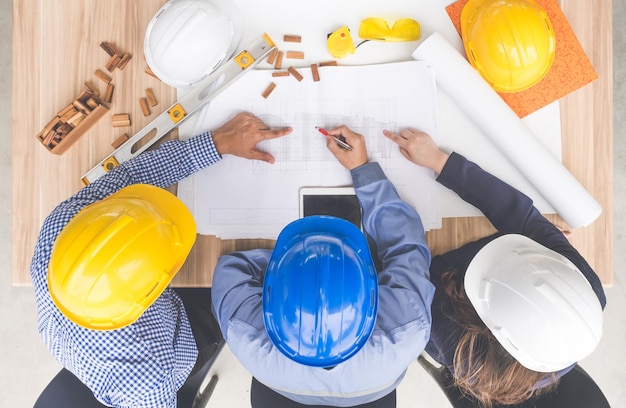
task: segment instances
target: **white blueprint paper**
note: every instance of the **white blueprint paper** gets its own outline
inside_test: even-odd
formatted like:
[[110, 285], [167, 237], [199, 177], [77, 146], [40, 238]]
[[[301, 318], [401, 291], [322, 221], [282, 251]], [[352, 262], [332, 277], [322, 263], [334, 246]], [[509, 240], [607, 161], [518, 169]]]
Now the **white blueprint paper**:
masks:
[[[274, 0], [269, 8], [265, 2], [249, 0], [232, 0], [234, 5], [241, 10], [245, 28], [240, 48], [266, 31], [277, 43], [277, 48], [284, 50], [292, 49], [306, 52], [304, 60], [285, 60], [306, 73], [310, 64], [332, 59], [327, 50], [325, 40], [327, 34], [343, 25], [350, 27], [357, 44], [360, 40], [356, 35], [360, 20], [366, 17], [377, 16], [387, 19], [390, 23], [400, 17], [413, 18], [421, 24], [421, 38], [419, 42], [393, 43], [371, 41], [360, 46], [356, 53], [338, 61], [340, 65], [359, 65], [412, 60], [411, 55], [421, 42], [435, 32], [440, 32], [454, 48], [463, 53], [462, 41], [444, 8], [454, 0], [391, 0], [383, 2], [376, 0], [347, 0], [339, 2], [328, 0], [320, 0], [313, 2], [296, 2], [288, 0]], [[440, 89], [437, 96], [438, 124], [438, 144], [448, 151], [457, 151], [529, 195], [542, 213], [553, 213], [554, 210], [481, 130], [457, 105], [453, 99]], [[561, 133], [558, 101], [533, 113], [522, 120], [534, 134], [559, 161], [561, 157]], [[441, 197], [439, 212], [442, 217], [458, 217], [480, 215], [478, 210], [441, 185], [435, 182], [436, 194]], [[205, 122], [200, 117], [206, 112], [199, 112], [178, 127], [181, 139], [191, 137], [197, 129], [196, 122]], [[179, 195], [189, 204], [192, 185], [190, 179], [179, 183]], [[282, 34], [298, 34], [302, 36], [302, 43], [292, 44], [282, 42]], [[271, 70], [271, 65], [261, 61], [254, 70]], [[244, 226], [240, 228], [244, 236], [254, 236], [246, 233], [253, 230]], [[205, 177], [211, 177], [215, 174], [209, 169], [204, 171]], [[276, 80], [278, 87], [274, 92], [281, 90], [284, 82]], [[238, 231], [231, 225], [230, 229], [236, 238]], [[185, 93], [185, 89], [179, 89], [178, 97]], [[225, 194], [222, 189], [214, 194]], [[257, 225], [254, 230], [262, 228]]]
[[[226, 238], [275, 238], [284, 226], [298, 217], [298, 191], [302, 186], [341, 186], [352, 185], [349, 173], [326, 148], [326, 140], [314, 127], [319, 126], [329, 129], [344, 124], [365, 136], [370, 159], [379, 163], [402, 197], [419, 212], [426, 229], [439, 228], [441, 223], [438, 189], [432, 173], [411, 163], [400, 154], [397, 146], [382, 135], [383, 128], [397, 132], [407, 127], [418, 128], [437, 138], [436, 92], [432, 71], [423, 62], [411, 61], [398, 63], [358, 66], [320, 67], [321, 82], [313, 82], [308, 69], [300, 68], [304, 79], [299, 82], [293, 77], [271, 77], [271, 70], [249, 72], [212, 101], [198, 116], [194, 134], [218, 127], [240, 111], [251, 111], [273, 127], [292, 126], [293, 133], [285, 137], [261, 143], [258, 147], [273, 154], [277, 162], [273, 165], [230, 156], [179, 183], [178, 195], [193, 212], [198, 228], [198, 233]], [[278, 85], [266, 100], [260, 95], [272, 80]]]

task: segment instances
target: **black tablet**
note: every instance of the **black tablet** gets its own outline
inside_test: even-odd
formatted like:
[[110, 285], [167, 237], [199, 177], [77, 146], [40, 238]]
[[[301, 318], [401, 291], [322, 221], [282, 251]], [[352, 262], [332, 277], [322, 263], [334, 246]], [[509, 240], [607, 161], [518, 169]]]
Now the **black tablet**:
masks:
[[302, 187], [300, 190], [300, 217], [315, 215], [329, 215], [338, 217], [349, 221], [361, 229], [362, 228], [361, 217], [361, 208], [353, 187]]

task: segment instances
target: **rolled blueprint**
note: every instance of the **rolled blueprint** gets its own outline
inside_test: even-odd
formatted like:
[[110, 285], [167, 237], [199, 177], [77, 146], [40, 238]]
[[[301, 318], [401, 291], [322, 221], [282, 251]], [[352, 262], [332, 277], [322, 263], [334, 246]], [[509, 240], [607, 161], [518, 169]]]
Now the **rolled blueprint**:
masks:
[[457, 50], [440, 34], [440, 33], [435, 32], [422, 42], [411, 56], [415, 59], [426, 61], [434, 68], [437, 87], [444, 91], [495, 146], [545, 199], [571, 228], [590, 225], [602, 212], [601, 206], [572, 175], [544, 146], [532, 133], [521, 120]]

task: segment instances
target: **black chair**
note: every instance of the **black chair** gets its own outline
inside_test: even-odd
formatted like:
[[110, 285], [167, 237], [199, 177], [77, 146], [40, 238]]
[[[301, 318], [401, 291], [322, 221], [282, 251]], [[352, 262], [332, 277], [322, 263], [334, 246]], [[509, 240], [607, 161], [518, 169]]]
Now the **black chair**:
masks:
[[[561, 378], [555, 390], [537, 398], [518, 405], [494, 405], [493, 408], [610, 408], [608, 401], [601, 390], [591, 377], [577, 364], [573, 369]], [[453, 408], [480, 408], [480, 406], [470, 399], [464, 396], [456, 386], [452, 385], [452, 379], [451, 375], [446, 367], [433, 364], [425, 355], [419, 355], [418, 362], [438, 384], [450, 402]]]
[[[45, 388], [35, 403], [33, 408], [65, 408], [70, 407], [93, 408], [108, 408], [96, 399], [91, 391], [76, 377], [66, 369], [62, 369]], [[215, 344], [215, 349], [212, 357], [205, 362], [201, 369], [188, 378], [184, 385], [180, 388], [177, 394], [177, 408], [205, 408], [218, 381], [218, 377], [214, 374], [210, 379], [205, 378], [214, 362], [223, 348], [226, 341], [222, 340]]]

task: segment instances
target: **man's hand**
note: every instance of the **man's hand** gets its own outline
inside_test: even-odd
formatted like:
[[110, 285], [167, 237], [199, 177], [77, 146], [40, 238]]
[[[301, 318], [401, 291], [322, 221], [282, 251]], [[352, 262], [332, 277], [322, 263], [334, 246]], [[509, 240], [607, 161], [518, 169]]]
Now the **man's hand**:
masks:
[[344, 125], [327, 132], [334, 136], [343, 136], [347, 144], [351, 146], [352, 150], [347, 150], [339, 146], [332, 137], [326, 135], [328, 148], [343, 166], [350, 170], [360, 166], [368, 162], [365, 140], [363, 136], [350, 130], [349, 128]]
[[423, 132], [412, 129], [405, 129], [400, 132], [400, 136], [386, 130], [383, 131], [384, 135], [395, 143], [399, 145], [401, 154], [409, 160], [418, 165], [431, 169], [437, 173], [441, 173], [442, 170], [449, 157], [449, 155], [438, 148], [430, 136]]
[[256, 147], [258, 143], [264, 140], [277, 138], [291, 133], [292, 129], [289, 127], [277, 129], [272, 129], [256, 116], [247, 112], [241, 112], [234, 117], [219, 128], [212, 132], [213, 141], [217, 150], [221, 155], [230, 154], [244, 158], [265, 161], [273, 164], [275, 161], [273, 156], [269, 153], [260, 151]]

